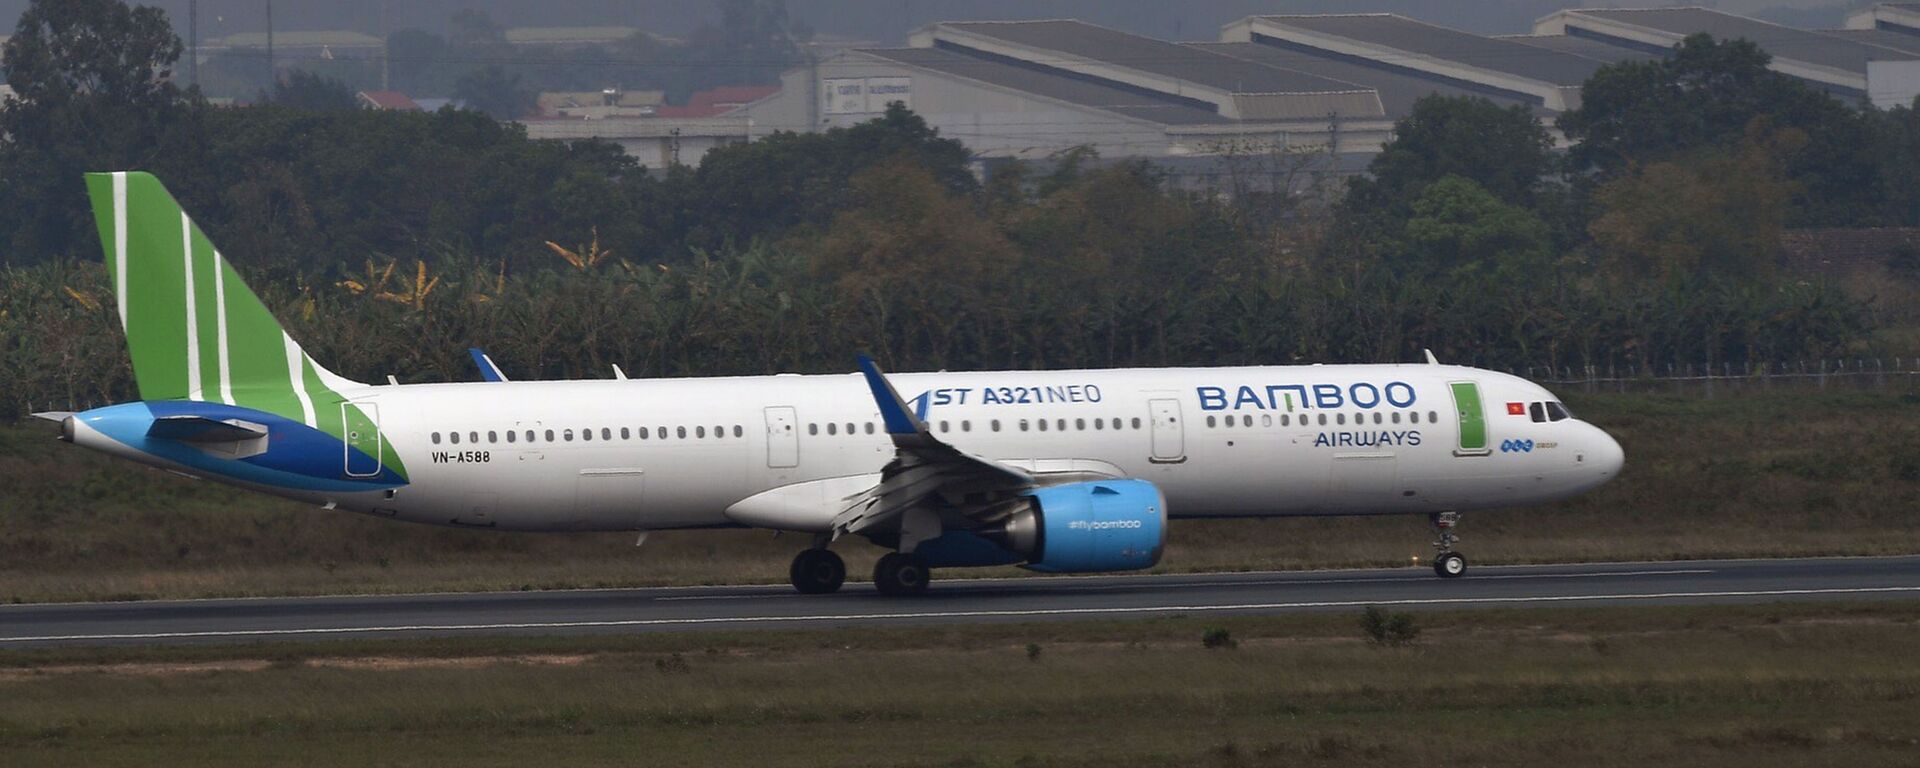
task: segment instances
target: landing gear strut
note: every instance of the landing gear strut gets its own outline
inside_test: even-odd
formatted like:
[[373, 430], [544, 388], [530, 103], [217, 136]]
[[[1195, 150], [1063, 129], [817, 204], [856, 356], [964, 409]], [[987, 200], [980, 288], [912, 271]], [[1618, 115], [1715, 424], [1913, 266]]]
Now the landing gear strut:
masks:
[[1465, 573], [1467, 566], [1466, 558], [1453, 549], [1459, 538], [1453, 531], [1460, 519], [1457, 512], [1448, 511], [1430, 514], [1430, 523], [1438, 535], [1433, 544], [1437, 552], [1433, 563], [1433, 567], [1437, 575], [1443, 578], [1457, 578]]
[[911, 595], [925, 592], [930, 581], [930, 569], [924, 559], [915, 554], [896, 552], [883, 556], [876, 564], [874, 572], [874, 584], [883, 595]]
[[795, 558], [790, 568], [791, 583], [801, 594], [825, 594], [837, 591], [844, 582], [846, 574], [845, 562], [838, 555], [824, 548], [814, 548], [801, 551]]

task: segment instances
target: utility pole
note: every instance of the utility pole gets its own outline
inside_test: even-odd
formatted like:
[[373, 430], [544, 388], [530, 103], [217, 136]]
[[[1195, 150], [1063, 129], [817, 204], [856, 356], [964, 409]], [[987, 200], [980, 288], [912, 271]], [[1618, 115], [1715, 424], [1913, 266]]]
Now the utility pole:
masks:
[[390, 41], [392, 33], [389, 18], [389, 0], [380, 0], [380, 31], [382, 36], [381, 63], [381, 91], [390, 90]]
[[197, 0], [189, 0], [189, 80], [191, 86], [198, 86], [198, 61]]
[[265, 0], [266, 20], [266, 34], [270, 84], [278, 82], [275, 56], [272, 0]]

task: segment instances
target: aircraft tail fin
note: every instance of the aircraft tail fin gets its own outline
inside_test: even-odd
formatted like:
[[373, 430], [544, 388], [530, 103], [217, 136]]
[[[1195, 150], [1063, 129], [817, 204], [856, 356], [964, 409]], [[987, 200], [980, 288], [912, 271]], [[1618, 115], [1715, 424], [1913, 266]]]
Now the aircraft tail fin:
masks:
[[278, 414], [313, 426], [327, 419], [340, 390], [362, 386], [327, 371], [301, 349], [155, 177], [145, 172], [88, 173], [86, 180], [142, 400], [194, 400], [244, 406]]

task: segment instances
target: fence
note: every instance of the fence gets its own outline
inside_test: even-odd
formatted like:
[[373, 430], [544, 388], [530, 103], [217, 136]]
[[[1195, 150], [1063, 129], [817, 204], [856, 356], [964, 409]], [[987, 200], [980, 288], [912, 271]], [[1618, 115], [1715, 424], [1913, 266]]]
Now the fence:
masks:
[[1920, 357], [1803, 360], [1769, 363], [1675, 363], [1650, 367], [1532, 367], [1507, 371], [1545, 385], [1577, 387], [1586, 392], [1666, 392], [1695, 394], [1710, 398], [1720, 394], [1790, 388], [1908, 392], [1920, 391]]

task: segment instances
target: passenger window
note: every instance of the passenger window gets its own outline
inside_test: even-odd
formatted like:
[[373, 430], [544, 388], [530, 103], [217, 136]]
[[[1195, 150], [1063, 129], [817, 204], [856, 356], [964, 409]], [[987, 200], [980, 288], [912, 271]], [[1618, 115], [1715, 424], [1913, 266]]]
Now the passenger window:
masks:
[[743, 436], [743, 427], [740, 425], [733, 425], [733, 437], [739, 438]]
[[1132, 428], [1137, 430], [1142, 428], [1142, 420], [1138, 417], [1132, 417]]
[[1261, 418], [1261, 426], [1264, 428], [1273, 426], [1273, 420], [1271, 414], [1263, 414]]
[[556, 439], [554, 430], [549, 429], [545, 431], [545, 438], [547, 442], [552, 442]]
[[431, 435], [431, 443], [436, 445], [442, 443], [442, 438], [440, 432], [432, 432]]
[[1246, 414], [1242, 416], [1242, 427], [1253, 427], [1253, 418], [1251, 414]]
[[1104, 429], [1104, 418], [1095, 418], [1093, 421], [1094, 430], [1100, 430]]
[[1401, 423], [1401, 414], [1396, 411], [1391, 414], [1390, 419], [1391, 423], [1396, 424]]
[[620, 431], [622, 441], [631, 439], [631, 432], [629, 427], [622, 427]]
[[1418, 412], [1408, 412], [1408, 419], [1410, 423], [1419, 423], [1420, 420]]
[[570, 442], [574, 439], [574, 434], [571, 429], [567, 429], [563, 431], [563, 440]]
[[477, 431], [471, 431], [469, 434], [469, 442], [476, 444], [479, 442], [479, 437]]
[[593, 441], [593, 432], [592, 428], [585, 428], [581, 430], [581, 439], [584, 441]]
[[603, 440], [611, 440], [612, 436], [611, 429], [603, 427], [601, 430], [601, 436]]
[[1328, 419], [1326, 414], [1322, 413], [1323, 414], [1318, 414], [1318, 421], [1319, 425], [1324, 426], [1328, 424]]
[[676, 434], [678, 439], [685, 439], [687, 436], [687, 430], [685, 426], [676, 427]]
[[1214, 428], [1216, 425], [1216, 416], [1208, 415], [1206, 423], [1209, 428]]
[[1001, 431], [1001, 422], [997, 419], [990, 420], [990, 431], [997, 432]]
[[1431, 423], [1438, 423], [1438, 416], [1437, 411], [1429, 411], [1428, 416], [1428, 421]]
[[706, 430], [704, 425], [697, 425], [695, 429], [695, 434], [696, 438], [706, 438]]
[[459, 433], [455, 432], [450, 432], [448, 436], [452, 444], [460, 444], [460, 437]]
[[1373, 423], [1378, 425], [1383, 423], [1383, 415], [1376, 411], [1373, 415]]
[[1086, 422], [1084, 418], [1077, 418], [1075, 421], [1075, 429], [1083, 432], [1086, 428]]
[[1019, 429], [1024, 432], [1029, 430], [1029, 421], [1026, 419], [1021, 419], [1019, 422]]
[[961, 425], [961, 432], [970, 432], [971, 428], [970, 420], [962, 420]]
[[939, 422], [939, 431], [943, 433], [951, 431], [949, 421], [943, 420]]
[[1346, 423], [1345, 414], [1341, 413], [1335, 415], [1335, 421], [1337, 425], [1343, 425]]
[[864, 426], [865, 433], [871, 435], [875, 433], [875, 425], [871, 422], [867, 422]]
[[808, 435], [818, 435], [819, 432], [818, 425], [814, 423], [810, 423], [808, 426]]
[[827, 434], [831, 436], [837, 434], [837, 423], [827, 423], [826, 428]]
[[1066, 431], [1067, 427], [1067, 422], [1064, 418], [1056, 419], [1056, 427], [1058, 431]]
[[1279, 419], [1280, 425], [1284, 427], [1290, 425], [1290, 416], [1287, 414], [1282, 414]]
[[1043, 432], [1048, 430], [1048, 422], [1044, 419], [1038, 419], [1037, 424], [1039, 431], [1043, 431]]
[[516, 443], [517, 432], [509, 430], [505, 434], [507, 443]]
[[492, 430], [487, 433], [488, 443], [497, 443], [498, 441], [497, 432]]

